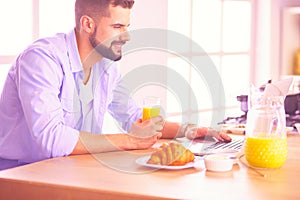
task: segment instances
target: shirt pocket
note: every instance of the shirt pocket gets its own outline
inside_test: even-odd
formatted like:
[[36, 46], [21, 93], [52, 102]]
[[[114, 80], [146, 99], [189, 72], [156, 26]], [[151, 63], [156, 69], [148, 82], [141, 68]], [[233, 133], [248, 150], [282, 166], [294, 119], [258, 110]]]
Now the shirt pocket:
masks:
[[62, 98], [61, 101], [61, 105], [63, 112], [63, 116], [65, 125], [72, 126], [70, 127], [74, 128], [76, 124], [76, 116], [78, 116], [80, 114], [78, 104], [77, 104], [72, 100], [74, 99], [66, 99]]

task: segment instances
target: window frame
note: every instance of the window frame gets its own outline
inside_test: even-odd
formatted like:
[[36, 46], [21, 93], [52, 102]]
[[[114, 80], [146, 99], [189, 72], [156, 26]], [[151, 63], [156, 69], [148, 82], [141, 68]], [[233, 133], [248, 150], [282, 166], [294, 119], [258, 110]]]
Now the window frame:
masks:
[[[254, 64], [252, 61], [254, 58], [253, 50], [255, 47], [253, 32], [254, 34], [256, 32], [256, 28], [254, 22], [254, 14], [257, 8], [255, 4], [254, 0], [241, 0], [250, 3], [250, 22], [249, 26], [251, 31], [249, 41], [250, 39], [249, 50], [245, 51], [224, 52], [222, 48], [223, 40], [222, 33], [220, 33], [220, 51], [216, 52], [208, 52], [200, 53], [194, 52], [190, 47], [189, 51], [183, 52], [182, 55], [192, 58], [192, 57], [208, 55], [210, 57], [218, 57], [220, 64], [221, 71], [222, 69], [222, 58], [229, 56], [234, 56], [238, 55], [245, 56], [249, 56], [248, 64], [249, 64], [249, 84], [254, 81], [254, 75], [255, 71]], [[173, 116], [174, 119], [182, 119], [179, 115], [186, 115], [190, 116], [190, 121], [196, 123], [198, 122], [193, 121], [193, 115], [199, 115], [199, 113], [205, 116], [204, 119], [201, 119], [201, 124], [206, 123], [209, 125], [211, 114], [211, 112], [221, 110], [225, 110], [226, 113], [230, 115], [240, 115], [244, 114], [240, 110], [239, 103], [238, 102], [234, 105], [227, 105], [223, 108], [219, 107], [203, 108], [198, 108], [198, 110], [193, 110], [193, 108], [190, 108], [189, 113], [179, 111], [175, 112], [168, 113], [168, 115]], [[229, 1], [236, 1], [234, 0], [220, 0], [221, 4], [221, 8], [220, 21], [221, 31], [225, 31], [223, 29], [224, 23], [223, 19], [224, 15], [224, 2]], [[190, 13], [190, 24], [193, 20], [193, 0], [189, 0], [190, 8], [189, 7]], [[192, 38], [193, 34], [193, 28], [195, 27], [190, 26], [189, 34], [188, 37]], [[192, 84], [191, 81], [191, 74], [190, 72], [188, 81]], [[172, 108], [171, 110], [177, 110]], [[192, 67], [190, 65], [190, 70]], [[191, 47], [191, 43], [189, 46]]]

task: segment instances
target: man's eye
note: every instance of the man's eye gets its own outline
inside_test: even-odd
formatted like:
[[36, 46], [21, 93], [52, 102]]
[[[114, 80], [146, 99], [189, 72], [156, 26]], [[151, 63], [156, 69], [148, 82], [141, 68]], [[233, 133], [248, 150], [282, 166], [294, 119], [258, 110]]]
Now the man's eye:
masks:
[[119, 29], [122, 28], [122, 25], [113, 25], [113, 28]]

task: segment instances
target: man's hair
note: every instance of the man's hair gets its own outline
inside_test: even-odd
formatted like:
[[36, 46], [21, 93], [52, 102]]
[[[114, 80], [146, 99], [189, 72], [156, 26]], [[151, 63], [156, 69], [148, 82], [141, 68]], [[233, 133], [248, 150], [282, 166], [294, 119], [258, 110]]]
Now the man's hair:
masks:
[[120, 6], [124, 8], [128, 8], [131, 9], [134, 3], [134, 0], [76, 0], [75, 5], [75, 12], [76, 28], [79, 29], [80, 27], [80, 20], [82, 16], [86, 15], [93, 18], [95, 20], [96, 20], [104, 16], [109, 16], [109, 10], [108, 12], [109, 5], [116, 6]]

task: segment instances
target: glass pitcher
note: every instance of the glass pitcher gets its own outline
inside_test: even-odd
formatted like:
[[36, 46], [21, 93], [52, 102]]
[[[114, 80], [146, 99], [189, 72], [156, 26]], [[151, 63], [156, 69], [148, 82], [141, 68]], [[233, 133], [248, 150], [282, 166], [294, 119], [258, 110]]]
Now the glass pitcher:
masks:
[[284, 97], [282, 96], [263, 97], [263, 95], [257, 95], [251, 97], [251, 101], [247, 115], [246, 133], [246, 137], [244, 149], [246, 159], [250, 166], [261, 168], [279, 168], [285, 163], [287, 156], [288, 151], [287, 150], [286, 122], [286, 120], [284, 105]]

